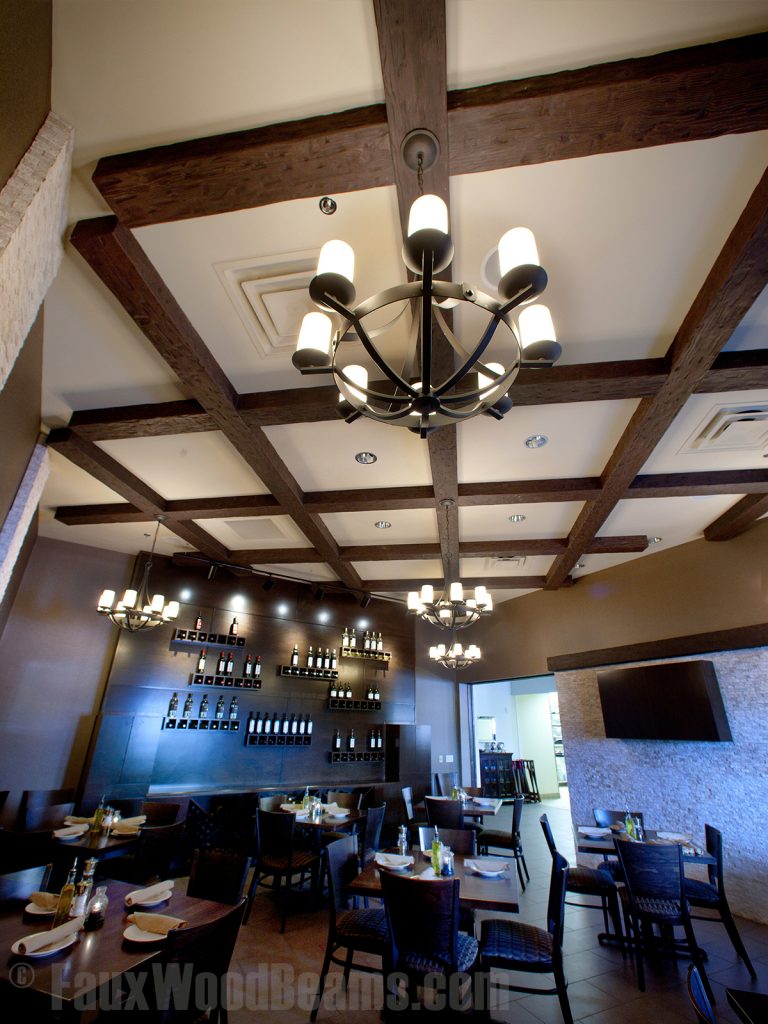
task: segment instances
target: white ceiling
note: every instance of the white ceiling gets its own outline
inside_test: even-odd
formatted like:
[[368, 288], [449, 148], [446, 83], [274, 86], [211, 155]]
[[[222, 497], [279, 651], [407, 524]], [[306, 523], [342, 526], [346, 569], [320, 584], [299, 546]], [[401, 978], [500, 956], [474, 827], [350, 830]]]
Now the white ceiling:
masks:
[[[89, 181], [94, 161], [104, 155], [383, 101], [373, 5], [345, 0], [163, 0], [69, 0], [54, 5], [53, 106], [77, 131], [70, 221], [108, 212]], [[490, 290], [479, 270], [505, 228], [521, 223], [533, 228], [550, 282], [546, 293], [567, 363], [662, 356], [768, 162], [768, 131], [451, 178], [451, 225], [457, 251], [452, 276]], [[249, 333], [222, 281], [222, 267], [241, 260], [278, 266], [318, 248], [328, 237], [343, 237], [355, 247], [358, 295], [362, 297], [404, 280], [394, 188], [337, 194], [338, 211], [331, 219], [320, 214], [316, 198], [138, 229], [135, 235], [238, 392], [313, 386], [291, 367], [289, 349], [264, 354]], [[644, 54], [768, 29], [768, 2], [553, 0], [447, 0], [449, 88], [457, 88]], [[79, 256], [68, 245], [62, 269], [46, 300], [43, 415], [46, 426], [64, 425], [75, 410], [188, 397], [175, 376]], [[503, 421], [473, 420], [458, 428], [459, 483], [600, 475], [638, 401], [627, 400], [514, 408]], [[431, 484], [427, 445], [410, 433], [367, 421], [339, 422], [267, 427], [265, 433], [304, 492]], [[221, 434], [209, 433], [101, 442], [101, 447], [167, 499], [265, 493], [265, 487]], [[42, 534], [125, 552], [147, 547], [145, 524], [69, 528], [52, 519], [51, 507], [123, 500], [56, 454], [40, 526]], [[622, 501], [600, 534], [641, 533], [665, 538], [646, 553], [693, 539], [740, 496]], [[460, 509], [460, 533], [463, 541], [566, 536], [582, 504], [569, 502]], [[761, 453], [680, 454], [678, 450], [713, 406], [734, 402], [768, 400], [768, 392], [694, 396], [643, 469], [653, 473], [766, 466]], [[323, 519], [338, 545], [438, 542], [434, 510], [324, 514]], [[226, 520], [200, 520], [198, 524], [229, 548], [300, 547], [308, 543], [288, 517], [277, 516], [275, 538], [249, 542]], [[362, 579], [441, 576], [439, 559], [354, 563]], [[462, 559], [463, 575], [542, 575], [553, 559], [539, 556], [514, 569], [476, 558]], [[766, 348], [767, 293], [734, 336], [731, 348]], [[312, 563], [269, 568], [310, 579], [334, 578], [327, 566]], [[587, 555], [577, 576], [641, 555]], [[534, 432], [549, 436], [547, 446], [531, 452], [522, 442]], [[159, 549], [173, 552], [186, 546], [163, 529]], [[362, 467], [353, 460], [358, 451], [375, 451], [377, 464]], [[498, 589], [497, 602], [527, 592]], [[393, 525], [383, 532], [372, 526], [381, 517]], [[525, 513], [525, 523], [510, 524], [512, 512]]]

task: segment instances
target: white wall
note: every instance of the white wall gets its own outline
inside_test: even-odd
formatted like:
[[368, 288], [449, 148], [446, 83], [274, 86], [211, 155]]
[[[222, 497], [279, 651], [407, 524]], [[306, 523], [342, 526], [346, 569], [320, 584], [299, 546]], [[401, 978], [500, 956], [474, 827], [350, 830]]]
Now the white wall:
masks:
[[519, 695], [516, 698], [519, 745], [519, 754], [522, 758], [534, 761], [539, 791], [542, 797], [555, 797], [559, 795], [548, 692]]

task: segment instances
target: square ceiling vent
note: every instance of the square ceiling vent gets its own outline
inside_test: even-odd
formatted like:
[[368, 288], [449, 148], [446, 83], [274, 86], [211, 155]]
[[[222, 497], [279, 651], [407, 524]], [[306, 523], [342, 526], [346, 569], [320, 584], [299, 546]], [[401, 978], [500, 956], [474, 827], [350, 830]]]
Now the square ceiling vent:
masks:
[[496, 556], [486, 560], [485, 570], [489, 570], [503, 568], [508, 570], [513, 569], [522, 569], [525, 565], [527, 556], [505, 555], [503, 556]]
[[258, 517], [254, 518], [239, 518], [231, 520], [225, 520], [226, 525], [241, 538], [248, 542], [262, 543], [276, 540], [285, 541], [287, 536], [284, 530], [272, 519], [268, 517]]
[[305, 251], [245, 259], [214, 264], [214, 269], [256, 349], [262, 356], [267, 357], [293, 352], [303, 316], [315, 308], [308, 294], [308, 285], [315, 272], [319, 250]]
[[722, 452], [739, 453], [761, 453], [768, 450], [768, 404], [756, 403], [750, 403], [741, 405], [717, 406], [710, 410], [677, 454], [688, 454]]

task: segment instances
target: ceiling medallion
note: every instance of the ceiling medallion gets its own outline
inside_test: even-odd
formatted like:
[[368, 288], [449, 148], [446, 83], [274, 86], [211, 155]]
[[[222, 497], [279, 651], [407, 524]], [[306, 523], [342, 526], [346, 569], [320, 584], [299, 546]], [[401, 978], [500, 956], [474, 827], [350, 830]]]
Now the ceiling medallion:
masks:
[[429, 648], [429, 658], [447, 669], [460, 670], [478, 662], [481, 656], [481, 651], [474, 643], [465, 649], [461, 643], [455, 640], [449, 649], [443, 643]]
[[166, 604], [164, 596], [160, 593], [150, 597], [149, 586], [149, 576], [160, 526], [166, 516], [156, 516], [157, 524], [150, 552], [145, 565], [141, 583], [138, 589], [127, 589], [120, 601], [115, 602], [116, 594], [114, 590], [104, 590], [98, 599], [97, 612], [108, 617], [113, 624], [128, 631], [134, 632], [153, 628], [176, 619], [179, 613], [179, 602], [171, 601]]
[[[448, 208], [440, 197], [423, 193], [421, 173], [437, 159], [440, 144], [430, 132], [410, 133], [403, 145], [403, 159], [418, 175], [419, 197], [412, 203], [402, 257], [407, 268], [416, 276], [412, 282], [393, 286], [355, 306], [354, 252], [346, 242], [336, 239], [324, 243], [308, 293], [320, 311], [305, 315], [292, 363], [303, 374], [332, 374], [340, 393], [339, 414], [349, 423], [362, 416], [384, 423], [405, 427], [423, 438], [436, 428], [485, 414], [499, 420], [513, 405], [507, 393], [520, 368], [550, 367], [562, 353], [547, 306], [530, 304], [520, 312], [516, 326], [509, 313], [538, 296], [546, 288], [547, 274], [541, 266], [534, 237], [529, 228], [517, 227], [505, 233], [499, 243], [501, 301], [477, 290], [473, 285], [434, 279], [451, 264], [454, 250], [448, 227]], [[484, 331], [467, 348], [456, 338], [442, 311], [464, 302], [488, 314]], [[403, 315], [410, 312], [409, 350], [395, 367], [385, 360], [375, 338], [385, 335]], [[458, 367], [445, 375], [434, 370], [433, 333], [435, 324], [458, 358]], [[371, 315], [394, 304], [402, 307], [385, 325], [369, 329], [365, 323]], [[371, 370], [382, 378], [368, 386]]]

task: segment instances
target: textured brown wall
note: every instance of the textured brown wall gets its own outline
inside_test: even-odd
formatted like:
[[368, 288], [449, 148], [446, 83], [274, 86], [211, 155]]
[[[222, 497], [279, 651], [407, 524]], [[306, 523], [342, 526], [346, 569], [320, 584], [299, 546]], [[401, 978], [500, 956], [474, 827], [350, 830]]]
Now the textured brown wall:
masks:
[[557, 655], [768, 622], [768, 522], [760, 522], [752, 530], [728, 542], [715, 543], [699, 540], [632, 561], [582, 578], [575, 586], [554, 592], [542, 591], [498, 605], [493, 615], [473, 628], [473, 640], [483, 649], [483, 659], [477, 669], [465, 671], [462, 682], [512, 678], [549, 672], [546, 659]]
[[52, 1], [48, 0], [0, 0], [0, 141], [0, 186], [6, 182], [31, 143], [48, 114], [50, 104]]

